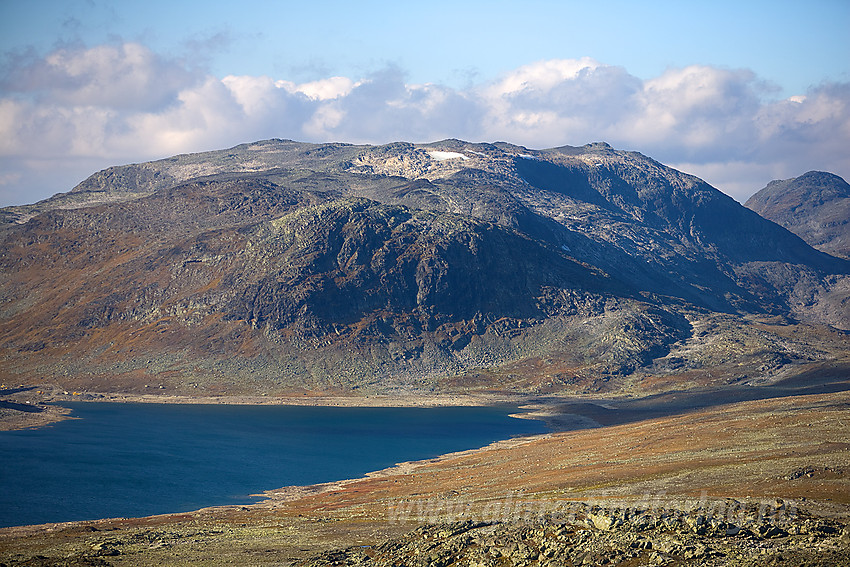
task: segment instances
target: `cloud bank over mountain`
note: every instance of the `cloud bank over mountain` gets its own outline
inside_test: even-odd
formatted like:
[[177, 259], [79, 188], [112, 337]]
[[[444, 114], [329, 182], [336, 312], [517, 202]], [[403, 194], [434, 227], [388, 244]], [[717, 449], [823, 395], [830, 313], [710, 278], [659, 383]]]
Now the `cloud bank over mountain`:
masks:
[[773, 179], [791, 177], [816, 168], [850, 177], [850, 83], [824, 83], [784, 100], [775, 98], [775, 87], [749, 70], [698, 65], [668, 69], [659, 76], [642, 80], [623, 68], [588, 58], [544, 60], [524, 65], [497, 78], [460, 88], [436, 84], [411, 84], [401, 68], [388, 66], [361, 77], [331, 77], [303, 84], [266, 76], [213, 76], [184, 60], [163, 56], [136, 42], [94, 46], [64, 47], [42, 57], [26, 52], [7, 54], [0, 70], [0, 205], [31, 202], [68, 189], [95, 170], [114, 164], [141, 161], [182, 153], [229, 147], [243, 142], [276, 137], [315, 142], [383, 143], [396, 140], [424, 142], [453, 137], [476, 141], [504, 140], [534, 148], [581, 144], [603, 140], [619, 148], [636, 150], [702, 178], [741, 201]]

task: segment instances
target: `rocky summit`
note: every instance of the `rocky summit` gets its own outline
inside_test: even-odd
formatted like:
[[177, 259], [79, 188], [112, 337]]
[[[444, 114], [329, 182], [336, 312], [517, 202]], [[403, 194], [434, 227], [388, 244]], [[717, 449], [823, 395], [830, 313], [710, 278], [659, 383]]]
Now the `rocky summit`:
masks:
[[347, 145], [268, 140], [223, 150], [110, 168], [95, 174], [72, 190], [35, 204], [0, 210], [0, 371], [5, 382], [46, 384], [65, 390], [196, 395], [465, 392], [498, 390], [527, 393], [619, 392], [634, 389], [764, 380], [801, 364], [834, 362], [848, 353], [850, 261], [813, 248], [799, 236], [767, 220], [705, 183], [635, 152], [616, 150], [604, 143], [536, 150], [504, 143], [469, 143], [452, 139], [430, 144]]
[[850, 184], [840, 177], [830, 173], [815, 171], [810, 171], [797, 178], [773, 181], [746, 201], [746, 206], [791, 231], [819, 250], [844, 258], [850, 258]]

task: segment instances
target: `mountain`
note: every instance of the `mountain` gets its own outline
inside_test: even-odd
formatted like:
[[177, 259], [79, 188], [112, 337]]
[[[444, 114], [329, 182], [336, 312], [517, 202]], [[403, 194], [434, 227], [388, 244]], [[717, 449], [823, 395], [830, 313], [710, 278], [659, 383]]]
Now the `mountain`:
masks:
[[775, 374], [791, 363], [818, 360], [846, 350], [846, 336], [834, 329], [849, 329], [850, 262], [812, 249], [801, 238], [752, 212], [697, 178], [678, 172], [638, 153], [615, 150], [605, 143], [537, 150], [504, 143], [442, 142], [365, 146], [269, 140], [223, 150], [110, 168], [95, 174], [71, 191], [32, 205], [3, 209], [0, 237], [0, 348], [4, 381], [40, 381], [70, 390], [186, 393], [401, 392], [496, 389], [538, 393], [648, 388], [663, 382], [734, 381]]
[[850, 185], [842, 178], [828, 172], [810, 171], [796, 178], [773, 181], [750, 198], [745, 205], [765, 218], [773, 221], [799, 236], [812, 246], [824, 252], [844, 258], [850, 258]]

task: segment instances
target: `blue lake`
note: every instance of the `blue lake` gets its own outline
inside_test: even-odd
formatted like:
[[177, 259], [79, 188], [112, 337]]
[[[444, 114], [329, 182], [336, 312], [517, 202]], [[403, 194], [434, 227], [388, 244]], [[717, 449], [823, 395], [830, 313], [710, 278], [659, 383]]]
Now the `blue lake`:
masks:
[[515, 407], [373, 408], [95, 403], [69, 403], [76, 418], [38, 429], [0, 432], [0, 526], [6, 526], [115, 517], [132, 517], [189, 511], [208, 506], [256, 502], [250, 495], [291, 485], [305, 485], [357, 477], [402, 461], [423, 459], [450, 452], [480, 447], [499, 439], [546, 432], [542, 422], [508, 417]]

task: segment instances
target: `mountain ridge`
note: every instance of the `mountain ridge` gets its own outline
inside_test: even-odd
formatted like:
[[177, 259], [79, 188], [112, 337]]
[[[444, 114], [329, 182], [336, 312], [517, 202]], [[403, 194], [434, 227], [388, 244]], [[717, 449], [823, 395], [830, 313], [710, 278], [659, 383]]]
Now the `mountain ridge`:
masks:
[[[397, 143], [373, 146], [268, 140], [221, 150], [111, 168], [95, 174], [72, 190], [32, 206], [3, 209], [0, 340], [9, 379], [39, 376], [63, 387], [138, 391], [155, 382], [169, 392], [404, 391], [481, 387], [539, 392], [641, 386], [650, 374], [709, 376], [709, 365], [761, 367], [770, 376], [790, 363], [819, 359], [811, 345], [788, 339], [781, 325], [768, 333], [747, 321], [753, 317], [799, 325], [841, 350], [842, 335], [810, 329], [823, 324], [847, 330], [850, 262], [815, 251], [800, 238], [751, 212], [699, 179], [671, 169], [639, 153], [619, 151], [604, 143], [536, 150], [501, 142], [490, 144], [449, 140], [427, 144]], [[538, 369], [520, 377], [515, 369], [527, 363]], [[704, 328], [717, 328], [717, 339], [705, 334]]]

